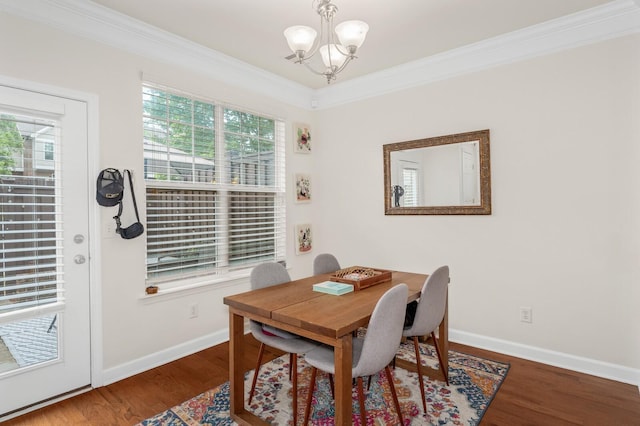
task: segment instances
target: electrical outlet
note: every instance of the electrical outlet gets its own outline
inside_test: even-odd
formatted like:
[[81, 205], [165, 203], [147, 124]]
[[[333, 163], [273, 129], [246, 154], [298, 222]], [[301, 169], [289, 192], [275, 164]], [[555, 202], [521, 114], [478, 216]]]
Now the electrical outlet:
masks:
[[520, 321], [526, 323], [532, 323], [532, 308], [530, 307], [520, 307]]
[[189, 308], [189, 318], [197, 318], [199, 313], [198, 304], [191, 304]]

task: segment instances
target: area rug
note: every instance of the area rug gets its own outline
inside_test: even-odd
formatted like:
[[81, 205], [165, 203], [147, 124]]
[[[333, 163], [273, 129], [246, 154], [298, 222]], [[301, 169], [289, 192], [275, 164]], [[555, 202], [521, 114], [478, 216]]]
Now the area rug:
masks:
[[[449, 351], [449, 386], [442, 382], [425, 378], [425, 390], [427, 398], [427, 415], [423, 414], [417, 374], [400, 368], [392, 369], [405, 425], [477, 425], [503, 381], [510, 365], [454, 351]], [[292, 425], [292, 391], [288, 376], [288, 354], [261, 366], [252, 404], [246, 408], [271, 425]], [[152, 425], [236, 425], [229, 417], [229, 382], [219, 386], [138, 424], [143, 426]], [[382, 372], [373, 378], [369, 391], [365, 393], [366, 426], [394, 425], [398, 422], [386, 377]], [[316, 388], [313, 397], [310, 424], [316, 426], [334, 426], [334, 406], [327, 375], [319, 373]], [[311, 369], [301, 356], [298, 363], [299, 374], [298, 391], [298, 423], [302, 422], [308, 393]], [[432, 345], [420, 344], [422, 364], [434, 368], [438, 368], [437, 356]], [[415, 362], [413, 342], [401, 344], [397, 357]], [[361, 426], [357, 394], [354, 386], [352, 424]], [[245, 375], [245, 402], [248, 398], [248, 393], [253, 375], [252, 371]]]

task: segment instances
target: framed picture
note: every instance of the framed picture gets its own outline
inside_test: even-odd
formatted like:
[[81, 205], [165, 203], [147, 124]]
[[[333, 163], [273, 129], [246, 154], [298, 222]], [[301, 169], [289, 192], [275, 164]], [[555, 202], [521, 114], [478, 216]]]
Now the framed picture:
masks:
[[294, 135], [295, 139], [294, 148], [294, 152], [299, 153], [303, 153], [307, 154], [311, 152], [311, 135], [310, 126], [307, 124], [296, 123], [294, 126]]
[[311, 196], [310, 175], [301, 173], [295, 173], [295, 184], [296, 202], [311, 202]]
[[300, 224], [295, 226], [295, 231], [296, 253], [298, 255], [308, 253], [312, 251], [312, 229], [311, 224]]

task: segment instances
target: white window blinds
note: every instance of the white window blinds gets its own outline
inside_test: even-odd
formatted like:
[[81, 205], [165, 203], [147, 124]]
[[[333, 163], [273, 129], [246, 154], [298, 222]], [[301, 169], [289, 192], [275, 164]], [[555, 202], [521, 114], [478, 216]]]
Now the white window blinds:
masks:
[[284, 122], [147, 84], [143, 88], [145, 177], [147, 189], [147, 274], [150, 281], [157, 282], [201, 275], [223, 275], [231, 270], [250, 267], [267, 260], [280, 261], [285, 259]]
[[62, 282], [62, 243], [59, 186], [54, 174], [55, 166], [54, 156], [57, 145], [55, 122], [7, 113], [0, 112], [0, 225], [2, 231], [0, 237], [1, 252], [0, 301], [0, 313], [56, 302], [59, 294], [58, 282]]
[[418, 206], [418, 173], [417, 169], [413, 168], [402, 168], [402, 174], [404, 189], [404, 207], [414, 207]]

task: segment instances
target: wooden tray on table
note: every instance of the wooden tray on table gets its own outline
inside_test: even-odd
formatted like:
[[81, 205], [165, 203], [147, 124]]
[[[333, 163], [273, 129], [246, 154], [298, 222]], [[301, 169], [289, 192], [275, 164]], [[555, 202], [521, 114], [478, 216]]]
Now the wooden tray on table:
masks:
[[361, 290], [371, 286], [385, 282], [391, 281], [392, 277], [392, 271], [358, 266], [353, 266], [347, 268], [341, 269], [331, 274], [331, 281], [354, 285], [353, 286], [355, 291]]

